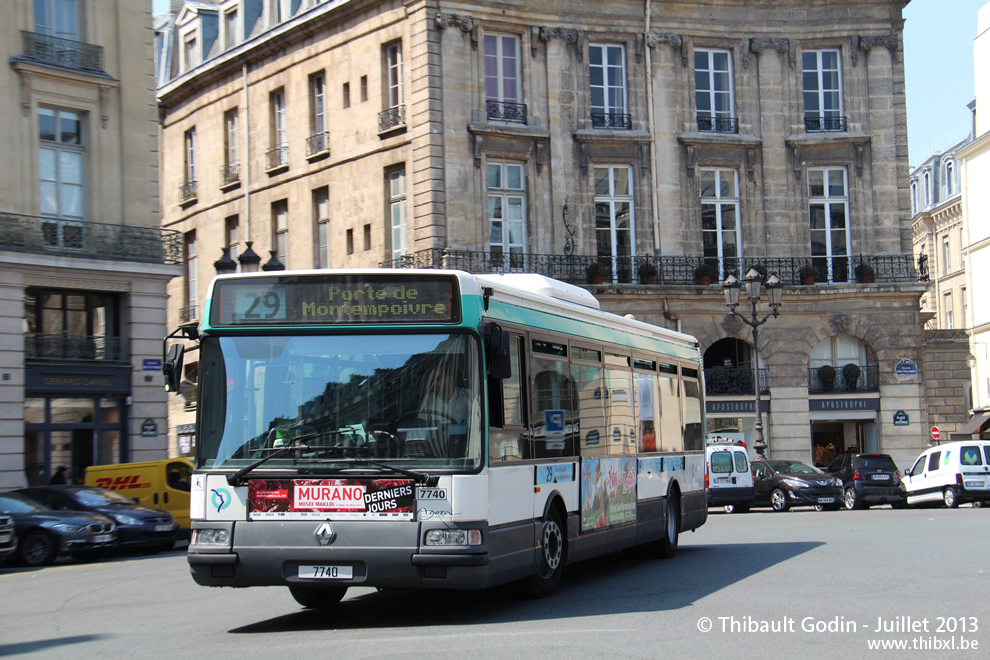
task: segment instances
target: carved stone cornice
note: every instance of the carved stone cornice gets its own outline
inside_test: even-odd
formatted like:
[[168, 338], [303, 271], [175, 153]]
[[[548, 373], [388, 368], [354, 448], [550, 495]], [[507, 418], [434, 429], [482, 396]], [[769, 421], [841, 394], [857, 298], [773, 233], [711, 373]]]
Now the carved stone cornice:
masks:
[[682, 35], [671, 33], [649, 32], [644, 34], [644, 39], [647, 46], [652, 49], [662, 44], [666, 44], [681, 54], [682, 65], [686, 66], [688, 63], [688, 57], [685, 47], [685, 40]]
[[788, 61], [791, 68], [795, 67], [794, 53], [791, 51], [789, 39], [776, 37], [760, 37], [756, 38], [751, 38], [749, 48], [750, 52], [759, 55], [765, 51], [773, 50], [779, 54], [789, 54]]
[[441, 12], [437, 12], [434, 19], [435, 27], [441, 31], [446, 30], [451, 24], [455, 24], [465, 33], [471, 35], [472, 48], [476, 50], [478, 46], [476, 34], [476, 29], [478, 25], [478, 20], [468, 16], [456, 14], [446, 14]]
[[554, 39], [558, 39], [569, 45], [576, 46], [576, 52], [578, 61], [583, 61], [583, 49], [579, 44], [581, 37], [581, 33], [576, 29], [568, 28], [537, 26], [532, 26], [533, 38], [531, 41], [531, 53], [535, 57], [537, 53], [537, 41], [546, 44]]
[[876, 46], [884, 46], [890, 51], [897, 51], [899, 44], [895, 35], [872, 35], [870, 36], [859, 36], [859, 49], [868, 52]]

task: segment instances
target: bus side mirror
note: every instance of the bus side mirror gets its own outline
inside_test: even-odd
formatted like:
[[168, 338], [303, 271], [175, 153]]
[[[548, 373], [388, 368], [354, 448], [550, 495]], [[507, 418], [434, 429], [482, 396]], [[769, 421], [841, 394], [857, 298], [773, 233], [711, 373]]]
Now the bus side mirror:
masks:
[[182, 372], [184, 348], [182, 344], [175, 343], [168, 348], [167, 354], [162, 366], [163, 375], [165, 376], [165, 388], [167, 392], [173, 392], [178, 393], [182, 376]]
[[486, 337], [489, 377], [496, 379], [506, 379], [511, 377], [510, 340], [508, 332], [502, 330], [498, 323], [489, 323], [484, 329], [484, 336]]

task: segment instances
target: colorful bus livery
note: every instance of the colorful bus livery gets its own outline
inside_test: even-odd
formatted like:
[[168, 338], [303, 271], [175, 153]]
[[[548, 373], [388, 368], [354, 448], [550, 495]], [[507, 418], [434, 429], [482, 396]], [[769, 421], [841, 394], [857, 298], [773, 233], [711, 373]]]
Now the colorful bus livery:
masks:
[[[702, 526], [708, 516], [704, 483], [704, 407], [700, 352], [692, 337], [600, 311], [597, 300], [583, 289], [534, 275], [477, 276], [455, 271], [373, 270], [266, 273], [217, 277], [212, 284], [201, 333], [188, 325], [175, 332], [200, 343], [196, 457], [191, 506], [194, 530], [187, 557], [194, 580], [203, 586], [287, 586], [300, 605], [327, 608], [341, 599], [348, 587], [481, 589], [522, 579], [538, 597], [553, 593], [567, 564], [639, 545], [657, 557], [674, 556], [681, 532]], [[171, 390], [182, 370], [183, 344], [169, 346], [163, 367]]]

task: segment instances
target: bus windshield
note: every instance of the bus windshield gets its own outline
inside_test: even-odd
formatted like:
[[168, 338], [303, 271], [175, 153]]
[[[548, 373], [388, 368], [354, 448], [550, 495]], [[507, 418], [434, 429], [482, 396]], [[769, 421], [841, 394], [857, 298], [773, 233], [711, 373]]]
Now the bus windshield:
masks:
[[272, 335], [204, 336], [201, 346], [200, 413], [197, 467], [240, 469], [286, 446], [303, 445], [305, 449], [278, 456], [258, 467], [258, 472], [303, 470], [307, 474], [329, 473], [364, 460], [391, 463], [406, 469], [430, 468], [468, 470], [480, 468], [482, 459], [480, 358], [477, 339], [468, 333], [440, 333], [432, 334]]

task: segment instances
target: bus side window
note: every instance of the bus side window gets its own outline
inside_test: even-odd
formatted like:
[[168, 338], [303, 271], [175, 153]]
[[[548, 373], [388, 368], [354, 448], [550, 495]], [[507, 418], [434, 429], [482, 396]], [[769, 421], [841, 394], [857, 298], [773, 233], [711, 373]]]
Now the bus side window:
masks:
[[511, 367], [511, 377], [504, 379], [488, 379], [489, 399], [489, 453], [492, 462], [526, 459], [530, 457], [529, 433], [525, 423], [525, 396], [524, 385], [526, 381], [521, 356], [522, 337], [512, 335], [509, 343]]

